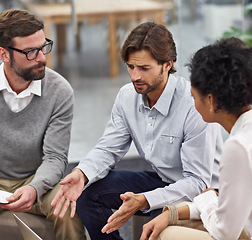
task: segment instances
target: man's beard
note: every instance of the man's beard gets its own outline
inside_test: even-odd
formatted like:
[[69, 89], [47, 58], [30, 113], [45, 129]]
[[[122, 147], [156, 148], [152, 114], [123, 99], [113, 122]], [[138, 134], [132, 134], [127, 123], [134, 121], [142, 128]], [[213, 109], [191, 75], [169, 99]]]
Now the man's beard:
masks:
[[26, 81], [39, 80], [41, 80], [45, 75], [45, 68], [42, 70], [36, 71], [36, 73], [32, 71], [35, 69], [39, 68], [43, 66], [46, 66], [46, 62], [43, 62], [39, 63], [35, 66], [29, 68], [23, 69], [17, 67], [13, 59], [11, 61], [11, 67], [12, 69], [15, 73]]
[[135, 86], [133, 82], [133, 84], [135, 89], [137, 93], [141, 94], [145, 94], [144, 95], [149, 93], [155, 90], [159, 87], [163, 80], [163, 68], [161, 68], [161, 70], [159, 74], [154, 80], [151, 85], [142, 81], [135, 81], [135, 83], [141, 83], [146, 84], [144, 85], [148, 87], [143, 91], [139, 91]]

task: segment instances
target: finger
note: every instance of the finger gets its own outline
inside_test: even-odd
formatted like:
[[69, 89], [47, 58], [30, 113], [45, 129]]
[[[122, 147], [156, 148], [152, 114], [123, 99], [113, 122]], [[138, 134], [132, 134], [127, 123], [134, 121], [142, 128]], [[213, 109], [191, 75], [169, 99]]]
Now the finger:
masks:
[[57, 216], [59, 213], [65, 200], [64, 196], [60, 196], [62, 197], [55, 203], [56, 205], [55, 204], [54, 216]]
[[5, 203], [7, 204], [0, 204], [0, 208], [7, 209], [8, 209], [8, 205], [10, 204]]
[[102, 228], [101, 232], [102, 230], [102, 233], [107, 233], [108, 234], [118, 229], [118, 228], [114, 226], [113, 228], [111, 224], [107, 224]]
[[5, 208], [6, 205], [8, 205], [8, 203], [0, 203], [0, 208]]
[[[120, 222], [119, 223], [120, 219], [117, 218], [112, 221], [106, 224], [102, 229], [102, 231], [104, 233], [106, 232], [107, 234], [119, 228], [120, 226], [124, 224], [122, 224], [120, 225]], [[119, 227], [116, 226], [120, 225]]]
[[7, 209], [12, 211], [16, 211], [15, 210], [20, 208], [26, 203], [21, 199], [18, 200], [7, 204], [2, 208]]
[[59, 216], [61, 218], [63, 218], [70, 204], [70, 201], [67, 199], [66, 199], [63, 205], [61, 212]]
[[22, 193], [18, 193], [20, 192], [18, 190], [14, 192], [13, 195], [12, 195], [9, 197], [5, 199], [10, 202], [14, 202], [15, 201], [21, 197]]
[[107, 224], [102, 228], [101, 232], [104, 233], [109, 229], [108, 226], [108, 224]]
[[110, 233], [118, 229], [128, 221], [129, 217], [120, 216], [122, 217], [114, 219], [112, 222], [106, 224], [105, 227], [104, 231], [106, 231], [106, 233]]
[[2, 208], [15, 212], [20, 212], [29, 211], [31, 207], [29, 204], [16, 204], [16, 202], [12, 204], [7, 204]]
[[149, 225], [149, 223], [148, 223], [144, 225], [143, 226], [143, 230], [141, 235], [140, 240], [145, 240], [149, 239], [150, 236], [152, 232], [153, 227]]
[[155, 240], [158, 236], [160, 232], [158, 231], [156, 231], [155, 227], [152, 232], [151, 230], [149, 233], [150, 234], [148, 239], [151, 240]]
[[13, 209], [10, 211], [17, 212], [26, 212], [30, 210], [31, 209], [30, 205], [29, 207], [24, 206], [26, 207], [21, 206], [23, 207]]
[[106, 233], [109, 234], [118, 229], [119, 228], [111, 228], [107, 230]]
[[51, 203], [51, 206], [54, 207], [62, 197], [63, 195], [63, 191], [61, 186], [54, 198]]
[[148, 238], [149, 233], [145, 231], [143, 231], [139, 240], [147, 240]]
[[117, 218], [121, 217], [123, 214], [120, 210], [115, 211], [108, 219], [107, 222], [110, 223], [116, 219]]
[[76, 210], [76, 203], [77, 202], [73, 201], [71, 203], [71, 212], [70, 217], [73, 218], [75, 214]]
[[12, 202], [16, 200], [15, 196], [12, 195], [8, 197], [5, 199], [9, 202]]

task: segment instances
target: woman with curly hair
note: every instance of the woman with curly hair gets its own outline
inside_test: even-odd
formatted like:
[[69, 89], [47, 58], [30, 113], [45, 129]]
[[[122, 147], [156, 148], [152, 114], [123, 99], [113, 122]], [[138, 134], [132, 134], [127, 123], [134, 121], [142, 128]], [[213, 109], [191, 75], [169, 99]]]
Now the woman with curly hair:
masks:
[[[251, 108], [252, 98], [252, 49], [247, 47], [245, 43], [238, 39], [234, 38], [227, 39], [218, 41], [214, 44], [205, 47], [199, 50], [194, 56], [188, 65], [191, 72], [191, 92], [194, 98], [196, 108], [206, 122], [216, 122], [222, 125], [230, 135], [225, 143], [220, 164], [220, 180], [219, 194], [211, 188], [194, 198], [193, 203], [188, 203], [181, 206], [166, 206], [162, 214], [155, 218], [144, 226], [141, 240], [152, 240], [156, 239], [163, 240], [182, 239], [180, 240], [215, 239], [219, 240], [246, 239], [252, 239], [252, 190], [251, 186], [252, 180], [252, 112]], [[180, 226], [184, 219], [188, 219], [192, 220], [199, 219], [203, 222], [204, 228], [201, 230]]]

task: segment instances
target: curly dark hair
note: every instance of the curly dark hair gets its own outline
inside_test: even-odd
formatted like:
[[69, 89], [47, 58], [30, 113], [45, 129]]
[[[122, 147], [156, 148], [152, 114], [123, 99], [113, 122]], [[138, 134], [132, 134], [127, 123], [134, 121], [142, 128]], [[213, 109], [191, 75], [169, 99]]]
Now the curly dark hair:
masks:
[[201, 95], [205, 96], [210, 93], [213, 95], [216, 100], [217, 104], [215, 111], [222, 109], [232, 114], [236, 114], [241, 112], [242, 108], [252, 103], [252, 48], [247, 47], [246, 43], [236, 38], [232, 37], [227, 39], [220, 40], [215, 43], [202, 48], [196, 52], [188, 66], [191, 73], [191, 84]]
[[[141, 24], [131, 31], [131, 32], [125, 41], [121, 50], [121, 57], [124, 62], [127, 62], [130, 53], [144, 49], [148, 50], [152, 54], [153, 58], [157, 60], [159, 64], [163, 64], [170, 61], [176, 62], [177, 55], [175, 41], [174, 43], [173, 37], [170, 31], [163, 25], [150, 21]], [[174, 73], [177, 71], [172, 63], [172, 67], [169, 71], [169, 73]]]

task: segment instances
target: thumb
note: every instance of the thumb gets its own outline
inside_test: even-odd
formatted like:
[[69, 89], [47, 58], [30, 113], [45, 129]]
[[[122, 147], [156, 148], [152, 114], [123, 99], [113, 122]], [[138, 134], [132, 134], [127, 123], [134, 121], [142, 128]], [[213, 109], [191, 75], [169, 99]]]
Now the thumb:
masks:
[[64, 185], [72, 182], [73, 180], [72, 176], [71, 175], [70, 173], [69, 175], [68, 175], [60, 181], [60, 185]]
[[23, 194], [17, 190], [13, 193], [14, 194], [5, 199], [9, 202], [11, 202], [15, 201], [19, 198], [21, 198], [19, 197]]
[[126, 200], [126, 194], [124, 193], [125, 194], [120, 194], [121, 201], [122, 199], [123, 201]]
[[127, 192], [125, 193], [120, 195], [121, 200], [125, 201], [131, 199], [134, 194], [133, 192]]

